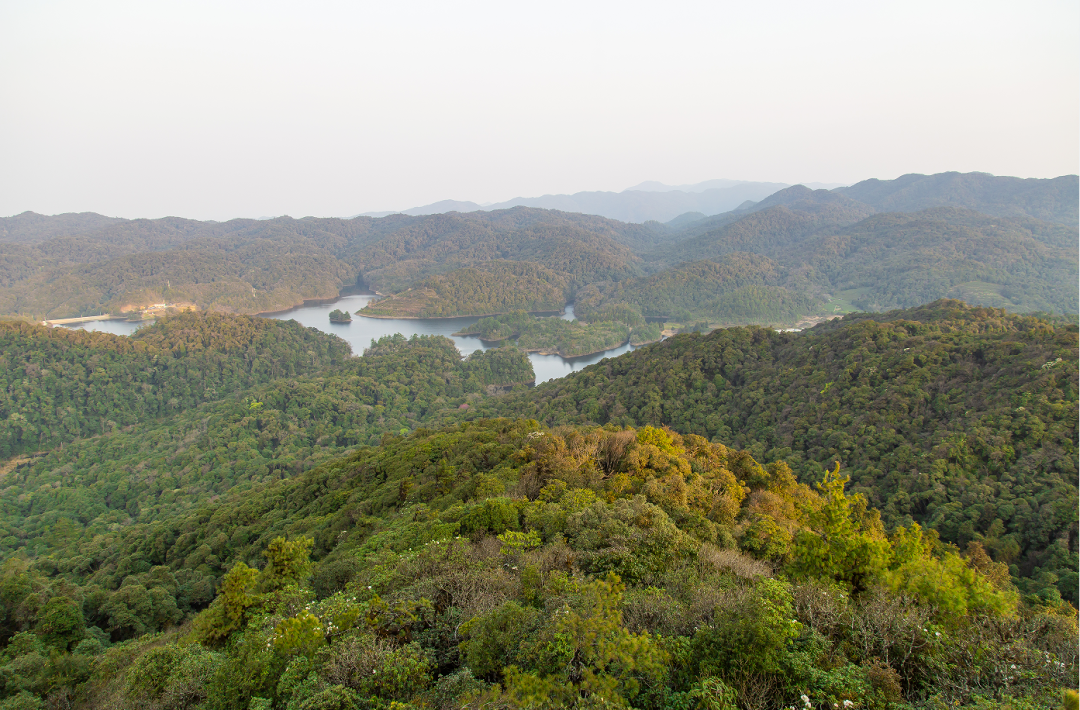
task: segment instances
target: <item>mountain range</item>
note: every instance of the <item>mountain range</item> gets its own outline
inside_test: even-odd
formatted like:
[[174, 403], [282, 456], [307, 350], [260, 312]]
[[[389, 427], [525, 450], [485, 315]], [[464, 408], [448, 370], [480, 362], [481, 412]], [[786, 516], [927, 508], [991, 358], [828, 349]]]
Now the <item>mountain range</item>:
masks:
[[[665, 222], [687, 212], [699, 212], [710, 215], [731, 210], [747, 201], [757, 201], [789, 185], [781, 183], [715, 180], [693, 185], [673, 187], [654, 182], [647, 182], [620, 192], [589, 191], [572, 194], [560, 194], [529, 198], [518, 197], [507, 201], [482, 205], [474, 202], [447, 200], [405, 210], [400, 213], [416, 216], [454, 211], [464, 212], [491, 211], [521, 206], [597, 215], [625, 222], [640, 223], [650, 221]], [[369, 212], [357, 216], [385, 217], [395, 212]]]
[[[945, 296], [1022, 312], [1077, 313], [1077, 175], [1032, 181], [977, 173], [928, 175], [910, 175], [891, 181], [870, 180], [832, 191], [792, 185], [708, 217], [703, 209], [683, 211], [668, 221], [626, 222], [594, 215], [528, 206], [411, 216], [238, 220], [218, 224], [172, 217], [155, 220], [122, 220], [89, 213], [45, 216], [28, 213], [0, 220], [0, 314], [41, 319], [116, 313], [159, 302], [193, 302], [199, 309], [252, 313], [286, 309], [309, 299], [334, 298], [344, 287], [365, 286], [385, 294], [401, 294], [424, 283], [427, 291], [398, 300], [412, 312], [466, 314], [486, 303], [484, 314], [514, 310], [521, 305], [509, 273], [535, 273], [519, 262], [530, 262], [555, 274], [534, 281], [532, 302], [548, 303], [556, 291], [590, 306], [580, 313], [630, 322], [646, 317], [716, 325], [754, 322], [778, 326], [853, 310], [911, 307]], [[613, 197], [697, 199], [728, 190], [732, 202], [765, 185], [745, 184], [698, 191], [595, 193]], [[740, 264], [750, 264], [763, 280], [731, 289]], [[497, 278], [476, 267], [495, 261], [506, 262]], [[683, 265], [705, 260], [722, 267]]]

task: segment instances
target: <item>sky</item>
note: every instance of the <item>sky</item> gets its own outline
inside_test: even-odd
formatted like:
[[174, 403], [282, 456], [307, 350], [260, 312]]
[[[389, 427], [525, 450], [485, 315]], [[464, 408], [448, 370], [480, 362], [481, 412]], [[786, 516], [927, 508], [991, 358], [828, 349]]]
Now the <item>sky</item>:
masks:
[[952, 2], [673, 2], [377, 2], [166, 2], [8, 0], [0, 4], [0, 215], [91, 211], [129, 218], [173, 215], [201, 219], [271, 216], [347, 216], [368, 211], [401, 209], [447, 199], [481, 202], [589, 190], [619, 191], [648, 179], [681, 185], [717, 178], [767, 181], [852, 183], [864, 179], [955, 170], [1041, 178], [1080, 173], [1080, 2], [1055, 0]]

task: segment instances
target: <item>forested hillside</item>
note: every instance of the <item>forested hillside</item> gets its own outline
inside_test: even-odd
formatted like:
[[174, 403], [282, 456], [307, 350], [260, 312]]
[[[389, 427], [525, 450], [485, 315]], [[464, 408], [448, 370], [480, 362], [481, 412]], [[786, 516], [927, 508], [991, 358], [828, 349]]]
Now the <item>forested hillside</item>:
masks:
[[255, 242], [228, 251], [204, 244], [187, 249], [136, 254], [107, 261], [63, 268], [56, 272], [41, 272], [0, 291], [0, 312], [32, 314], [56, 318], [119, 312], [126, 307], [139, 307], [161, 302], [191, 302], [202, 308], [228, 312], [252, 313], [284, 310], [308, 300], [336, 298], [343, 288], [355, 281], [355, 271], [330, 255], [315, 253], [297, 253], [293, 245]]
[[[285, 309], [308, 299], [333, 297], [344, 287], [359, 283], [384, 292], [399, 291], [428, 276], [497, 259], [531, 261], [563, 274], [573, 285], [640, 274], [639, 260], [623, 243], [651, 246], [664, 227], [627, 224], [592, 216], [517, 208], [498, 212], [386, 218], [235, 220], [225, 223], [203, 222], [173, 218], [111, 222], [96, 231], [63, 232], [68, 217], [45, 218], [46, 225], [16, 217], [6, 220], [8, 243], [0, 246], [0, 313], [57, 318], [118, 310], [121, 306], [168, 300], [190, 300], [201, 308], [250, 313]], [[42, 241], [50, 229], [66, 234]]]
[[641, 323], [632, 327], [623, 322], [613, 321], [600, 321], [593, 323], [586, 323], [579, 320], [569, 321], [560, 318], [532, 316], [524, 311], [516, 311], [505, 315], [480, 319], [476, 324], [460, 331], [454, 335], [474, 335], [488, 342], [502, 342], [527, 352], [539, 352], [545, 354], [558, 354], [565, 358], [575, 357], [598, 353], [620, 346], [629, 341], [636, 345], [661, 339], [661, 333], [658, 325]]
[[[354, 359], [340, 340], [292, 324], [231, 315], [189, 314], [164, 319], [129, 338], [3, 323], [5, 421], [38, 415], [40, 428], [8, 444], [23, 449], [0, 470], [0, 708], [223, 708], [277, 710], [460, 707], [833, 708], [1051, 707], [1075, 681], [1077, 670], [1077, 326], [946, 301], [910, 311], [852, 316], [797, 334], [747, 327], [677, 336], [531, 390], [532, 368], [519, 348], [501, 347], [462, 358], [449, 339], [385, 337]], [[491, 336], [536, 320], [520, 314], [484, 322]], [[633, 307], [614, 305], [622, 328], [642, 317]], [[66, 417], [79, 426], [60, 428], [50, 417]]]
[[[887, 535], [874, 512], [833, 473], [825, 474], [816, 488], [797, 483], [782, 463], [761, 467], [744, 451], [659, 429], [577, 428], [551, 430], [528, 420], [494, 420], [437, 431], [423, 430], [324, 464], [295, 478], [232, 494], [166, 520], [124, 528], [87, 549], [78, 572], [12, 559], [3, 569], [6, 650], [0, 670], [6, 702], [40, 708], [41, 698], [93, 708], [621, 707], [859, 707], [1050, 706], [1077, 673], [1075, 611], [1053, 600], [1020, 606], [1005, 572], [975, 543], [962, 554], [913, 524]], [[52, 539], [73, 549], [79, 540], [61, 525]], [[198, 611], [191, 625], [175, 625]], [[217, 591], [207, 582], [222, 575]]]
[[81, 437], [104, 434], [130, 425], [172, 415], [276, 378], [311, 373], [343, 362], [351, 355], [349, 345], [336, 337], [298, 326], [295, 322], [201, 313], [186, 313], [158, 321], [130, 337], [39, 326], [16, 321], [0, 321], [0, 422], [0, 457], [7, 458], [25, 452], [54, 449]]
[[[1027, 217], [989, 217], [963, 208], [943, 207], [911, 213], [885, 213], [863, 218], [865, 213], [836, 203], [845, 199], [828, 192], [791, 188], [786, 192], [799, 198], [763, 209], [645, 256], [672, 265], [691, 260], [721, 261], [733, 252], [747, 252], [770, 257], [778, 266], [775, 283], [809, 298], [830, 298], [864, 311], [912, 307], [944, 297], [961, 298], [974, 304], [1001, 307], [1020, 312], [1045, 311], [1076, 313], [1079, 309], [1076, 288], [1079, 237], [1076, 225], [1065, 226]], [[629, 290], [621, 283], [613, 289]], [[694, 298], [689, 290], [681, 298]]]
[[733, 252], [752, 252], [768, 255], [774, 255], [799, 244], [807, 237], [822, 230], [834, 229], [856, 223], [867, 217], [868, 211], [852, 209], [827, 202], [823, 204], [812, 198], [774, 206], [760, 211], [752, 211], [731, 222], [724, 221], [718, 227], [703, 234], [670, 245], [646, 255], [647, 260], [675, 264], [688, 260], [715, 259]]
[[972, 540], [983, 544], [1018, 577], [1030, 578], [1024, 588], [1077, 601], [1077, 328], [943, 300], [922, 308], [874, 316], [850, 316], [802, 333], [783, 333], [754, 327], [678, 336], [488, 405], [488, 412], [533, 417], [551, 426], [566, 423], [667, 426], [746, 449], [763, 463], [785, 460], [802, 481], [816, 480], [838, 460], [852, 478], [852, 487], [882, 511], [887, 526], [918, 523], [938, 530], [944, 539], [962, 547]]
[[833, 234], [819, 234], [776, 260], [804, 274], [804, 278], [836, 293], [851, 290], [850, 300], [858, 309], [879, 311], [900, 307], [911, 307], [943, 297], [959, 298], [976, 304], [1006, 308], [1015, 312], [1045, 311], [1077, 314], [1077, 230], [1024, 218], [991, 218], [958, 208], [939, 208], [910, 214], [891, 213], [878, 215]]
[[530, 262], [490, 261], [473, 268], [458, 269], [449, 273], [423, 279], [404, 292], [371, 302], [357, 314], [368, 317], [423, 318], [497, 314], [516, 310], [537, 311], [561, 311], [570, 294], [570, 285], [567, 276]]
[[48, 216], [29, 211], [10, 217], [0, 217], [0, 242], [12, 242], [30, 244], [45, 241], [54, 237], [76, 235], [96, 231], [123, 220], [109, 217], [90, 212], [80, 213], [70, 213]]
[[[702, 260], [720, 261], [738, 251], [772, 258], [780, 270], [776, 283], [707, 314], [692, 303], [700, 299], [683, 273], [670, 276], [663, 288], [682, 287], [667, 303], [706, 323], [774, 323], [779, 312], [803, 309], [776, 306], [777, 287], [789, 290], [792, 301], [820, 299], [820, 315], [915, 306], [944, 296], [1017, 311], [1077, 312], [1077, 177], [1025, 180], [976, 174], [946, 173], [861, 183], [829, 192], [795, 185], [726, 213], [688, 222], [629, 224], [597, 216], [523, 207], [502, 210], [410, 216], [237, 220], [221, 223], [181, 219], [119, 220], [91, 214], [44, 216], [29, 213], [0, 220], [0, 313], [50, 319], [114, 312], [161, 302], [190, 302], [205, 310], [254, 313], [282, 310], [312, 299], [332, 298], [345, 289], [362, 285], [392, 296], [412, 289], [405, 311], [431, 313], [505, 313], [515, 308], [538, 309], [518, 299], [506, 282], [484, 284], [484, 293], [439, 295], [430, 284], [467, 268], [469, 282], [491, 261], [527, 262], [556, 273], [571, 300], [584, 288], [630, 291], [641, 277]], [[620, 303], [633, 308], [632, 295]], [[463, 311], [461, 300], [476, 301]]]
[[734, 253], [715, 261], [701, 261], [686, 263], [646, 278], [638, 278], [590, 286], [577, 293], [574, 312], [585, 321], [600, 319], [616, 305], [627, 304], [651, 320], [685, 322], [703, 321], [715, 325], [759, 324], [778, 325], [793, 325], [803, 317], [823, 308], [822, 301], [801, 293], [790, 291], [781, 285], [786, 281], [783, 270], [767, 257], [744, 253]]
[[881, 212], [911, 212], [939, 206], [964, 207], [990, 216], [1025, 216], [1075, 227], [1080, 219], [1077, 197], [1080, 181], [1077, 175], [1068, 175], [1050, 179], [1026, 179], [977, 173], [948, 172], [932, 175], [908, 174], [894, 180], [870, 179], [833, 191], [870, 206]]
[[[6, 487], [0, 490], [0, 555], [32, 553], [49, 557], [66, 569], [74, 550], [59, 549], [49, 532], [60, 517], [79, 528], [87, 544], [117, 529], [174, 515], [237, 487], [242, 490], [280, 478], [289, 478], [327, 458], [360, 445], [378, 443], [385, 433], [409, 432], [423, 422], [456, 421], [462, 407], [493, 391], [534, 380], [529, 360], [512, 348], [475, 353], [463, 360], [450, 340], [439, 337], [408, 339], [398, 336], [381, 339], [359, 357], [314, 376], [286, 377], [213, 402], [176, 409], [168, 419], [142, 421], [25, 456], [8, 464]], [[117, 402], [116, 418], [123, 416], [122, 402]]]

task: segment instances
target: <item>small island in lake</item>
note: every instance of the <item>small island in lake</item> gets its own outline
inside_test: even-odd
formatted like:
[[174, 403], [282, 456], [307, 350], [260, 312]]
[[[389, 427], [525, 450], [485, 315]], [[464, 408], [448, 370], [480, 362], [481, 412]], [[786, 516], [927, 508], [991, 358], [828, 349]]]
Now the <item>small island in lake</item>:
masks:
[[330, 312], [329, 317], [330, 322], [335, 323], [349, 323], [352, 321], [352, 317], [349, 311], [345, 310], [334, 309]]
[[[526, 352], [537, 352], [541, 354], [557, 354], [563, 357], [578, 357], [602, 352], [633, 341], [631, 328], [624, 323], [609, 321], [588, 324], [578, 321], [569, 321], [552, 317], [535, 317], [524, 311], [516, 311], [499, 316], [484, 318], [454, 335], [474, 335], [487, 342], [506, 342]], [[659, 329], [657, 329], [655, 340], [659, 339]]]

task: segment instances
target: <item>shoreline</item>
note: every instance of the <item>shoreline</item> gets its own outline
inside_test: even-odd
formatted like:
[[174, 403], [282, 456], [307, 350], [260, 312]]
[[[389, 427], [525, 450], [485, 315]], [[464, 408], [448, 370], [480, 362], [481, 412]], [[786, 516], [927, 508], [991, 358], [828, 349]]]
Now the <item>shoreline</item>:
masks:
[[[508, 314], [511, 311], [483, 314], [475, 314], [444, 316], [416, 316], [394, 315], [384, 315], [366, 314], [362, 312], [365, 309], [361, 309], [353, 314], [355, 315], [367, 318], [389, 320], [449, 320], [461, 318], [478, 318], [495, 317]], [[565, 308], [558, 311], [528, 311], [529, 315], [540, 317], [557, 317], [565, 314]], [[470, 335], [462, 337], [479, 337]]]
[[520, 349], [527, 354], [536, 354], [544, 356], [557, 356], [564, 360], [572, 360], [582, 358], [590, 357], [623, 347], [629, 344], [629, 340], [617, 345], [586, 353], [570, 355], [564, 355], [556, 349], [545, 348], [525, 349]]
[[[557, 356], [564, 360], [572, 360], [582, 358], [590, 357], [617, 349], [628, 345], [633, 348], [641, 347], [638, 345], [633, 345], [628, 337], [626, 340], [619, 344], [586, 353], [570, 355], [565, 355], [559, 352], [557, 348], [524, 348], [513, 346], [526, 354], [535, 354], [545, 356]], [[456, 333], [452, 335], [459, 337], [474, 337], [484, 343], [498, 343], [510, 339], [506, 338], [498, 340], [487, 340], [475, 334], [467, 334], [463, 335]]]
[[296, 304], [283, 309], [242, 314], [242, 315], [263, 316], [268, 316], [281, 315], [299, 309], [312, 306], [323, 305], [330, 305], [348, 296], [361, 295], [381, 295], [376, 291], [372, 291], [368, 289], [346, 289], [341, 290], [337, 296], [328, 298], [304, 299], [300, 304]]

